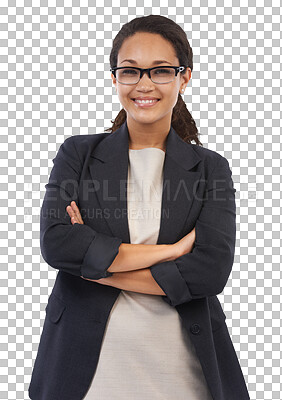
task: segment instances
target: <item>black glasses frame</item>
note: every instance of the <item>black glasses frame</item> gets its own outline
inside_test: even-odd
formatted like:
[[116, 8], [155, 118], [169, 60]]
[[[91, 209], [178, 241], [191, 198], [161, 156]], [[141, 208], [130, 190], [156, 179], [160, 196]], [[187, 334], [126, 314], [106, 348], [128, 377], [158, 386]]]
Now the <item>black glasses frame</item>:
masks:
[[[188, 68], [188, 66], [159, 66], [150, 68], [145, 69], [136, 67], [118, 67], [110, 68], [110, 70], [113, 74], [116, 79], [116, 70], [125, 68], [138, 70], [140, 72], [139, 76], [139, 80], [135, 83], [134, 84], [130, 83], [125, 85], [134, 85], [138, 83], [141, 79], [144, 73], [148, 73], [149, 78], [152, 80], [151, 76], [151, 71], [158, 68], [171, 68], [175, 70], [175, 75], [173, 80], [174, 80], [178, 73], [178, 72], [182, 72], [185, 68]], [[152, 81], [153, 83], [160, 84], [164, 84], [172, 82], [172, 81], [171, 81], [164, 83], [157, 83], [153, 81]], [[118, 81], [119, 83], [124, 84], [126, 83], [123, 83]]]

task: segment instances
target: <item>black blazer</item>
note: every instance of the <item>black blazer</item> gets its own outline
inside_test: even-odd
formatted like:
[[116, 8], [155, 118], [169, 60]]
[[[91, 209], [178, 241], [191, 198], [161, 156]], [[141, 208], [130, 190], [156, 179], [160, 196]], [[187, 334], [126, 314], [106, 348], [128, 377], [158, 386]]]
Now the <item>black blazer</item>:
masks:
[[[29, 388], [29, 395], [32, 400], [81, 400], [86, 395], [97, 366], [101, 345], [108, 316], [122, 289], [84, 280], [80, 276], [96, 280], [113, 274], [107, 271], [117, 254], [121, 243], [130, 243], [127, 213], [128, 134], [127, 122], [118, 129], [113, 133], [72, 136], [66, 139], [58, 150], [46, 189], [40, 216], [40, 241], [42, 256], [50, 266], [59, 270], [55, 284], [46, 307], [46, 315]], [[196, 240], [192, 251], [174, 260], [156, 264], [150, 267], [152, 275], [164, 292], [163, 300], [176, 309], [194, 345], [208, 385], [214, 400], [250, 400], [238, 359], [225, 322], [226, 316], [216, 295], [223, 291], [231, 272], [234, 259], [236, 228], [235, 192], [228, 161], [217, 152], [183, 141], [171, 126], [167, 137], [164, 170], [161, 223], [157, 244], [168, 244], [175, 243], [195, 227]], [[77, 201], [84, 223], [72, 225], [66, 207], [73, 200]]]

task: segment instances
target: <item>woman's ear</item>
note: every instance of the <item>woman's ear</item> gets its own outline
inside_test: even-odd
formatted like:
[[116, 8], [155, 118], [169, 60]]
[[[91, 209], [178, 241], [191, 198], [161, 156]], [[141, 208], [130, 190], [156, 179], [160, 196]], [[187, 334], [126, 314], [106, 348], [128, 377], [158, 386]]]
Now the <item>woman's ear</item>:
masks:
[[115, 90], [117, 93], [116, 80], [116, 79], [113, 74], [111, 74], [111, 78], [113, 82], [113, 85], [115, 86]]
[[187, 67], [186, 71], [184, 75], [181, 75], [181, 76], [183, 83], [187, 84], [185, 85], [187, 86], [191, 78], [191, 69]]

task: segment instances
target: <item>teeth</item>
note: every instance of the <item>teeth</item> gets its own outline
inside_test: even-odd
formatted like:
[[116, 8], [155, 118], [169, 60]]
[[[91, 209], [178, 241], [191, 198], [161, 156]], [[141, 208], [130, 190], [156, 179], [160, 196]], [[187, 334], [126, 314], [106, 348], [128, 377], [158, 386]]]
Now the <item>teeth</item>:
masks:
[[135, 102], [147, 104], [148, 103], [153, 103], [159, 100], [135, 100]]

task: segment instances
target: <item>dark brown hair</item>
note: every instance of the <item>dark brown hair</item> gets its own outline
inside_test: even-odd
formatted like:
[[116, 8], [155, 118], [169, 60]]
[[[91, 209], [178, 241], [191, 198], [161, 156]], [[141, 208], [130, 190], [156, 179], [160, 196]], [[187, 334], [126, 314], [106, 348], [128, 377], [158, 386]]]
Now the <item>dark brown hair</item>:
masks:
[[[176, 23], [170, 19], [160, 15], [149, 15], [142, 17], [138, 17], [123, 25], [113, 41], [113, 46], [110, 55], [110, 65], [112, 69], [117, 66], [118, 53], [125, 39], [132, 36], [138, 32], [147, 32], [161, 35], [165, 39], [171, 43], [174, 48], [180, 64], [190, 68], [192, 73], [193, 67], [193, 53], [184, 30]], [[194, 140], [197, 145], [203, 146], [199, 139], [199, 133], [194, 120], [187, 108], [179, 92], [177, 102], [173, 110], [171, 124], [179, 136], [186, 142], [190, 143]], [[110, 121], [113, 123], [112, 127], [104, 130], [113, 133], [126, 121], [126, 112], [123, 107], [114, 120]], [[186, 68], [180, 73], [184, 75]]]

